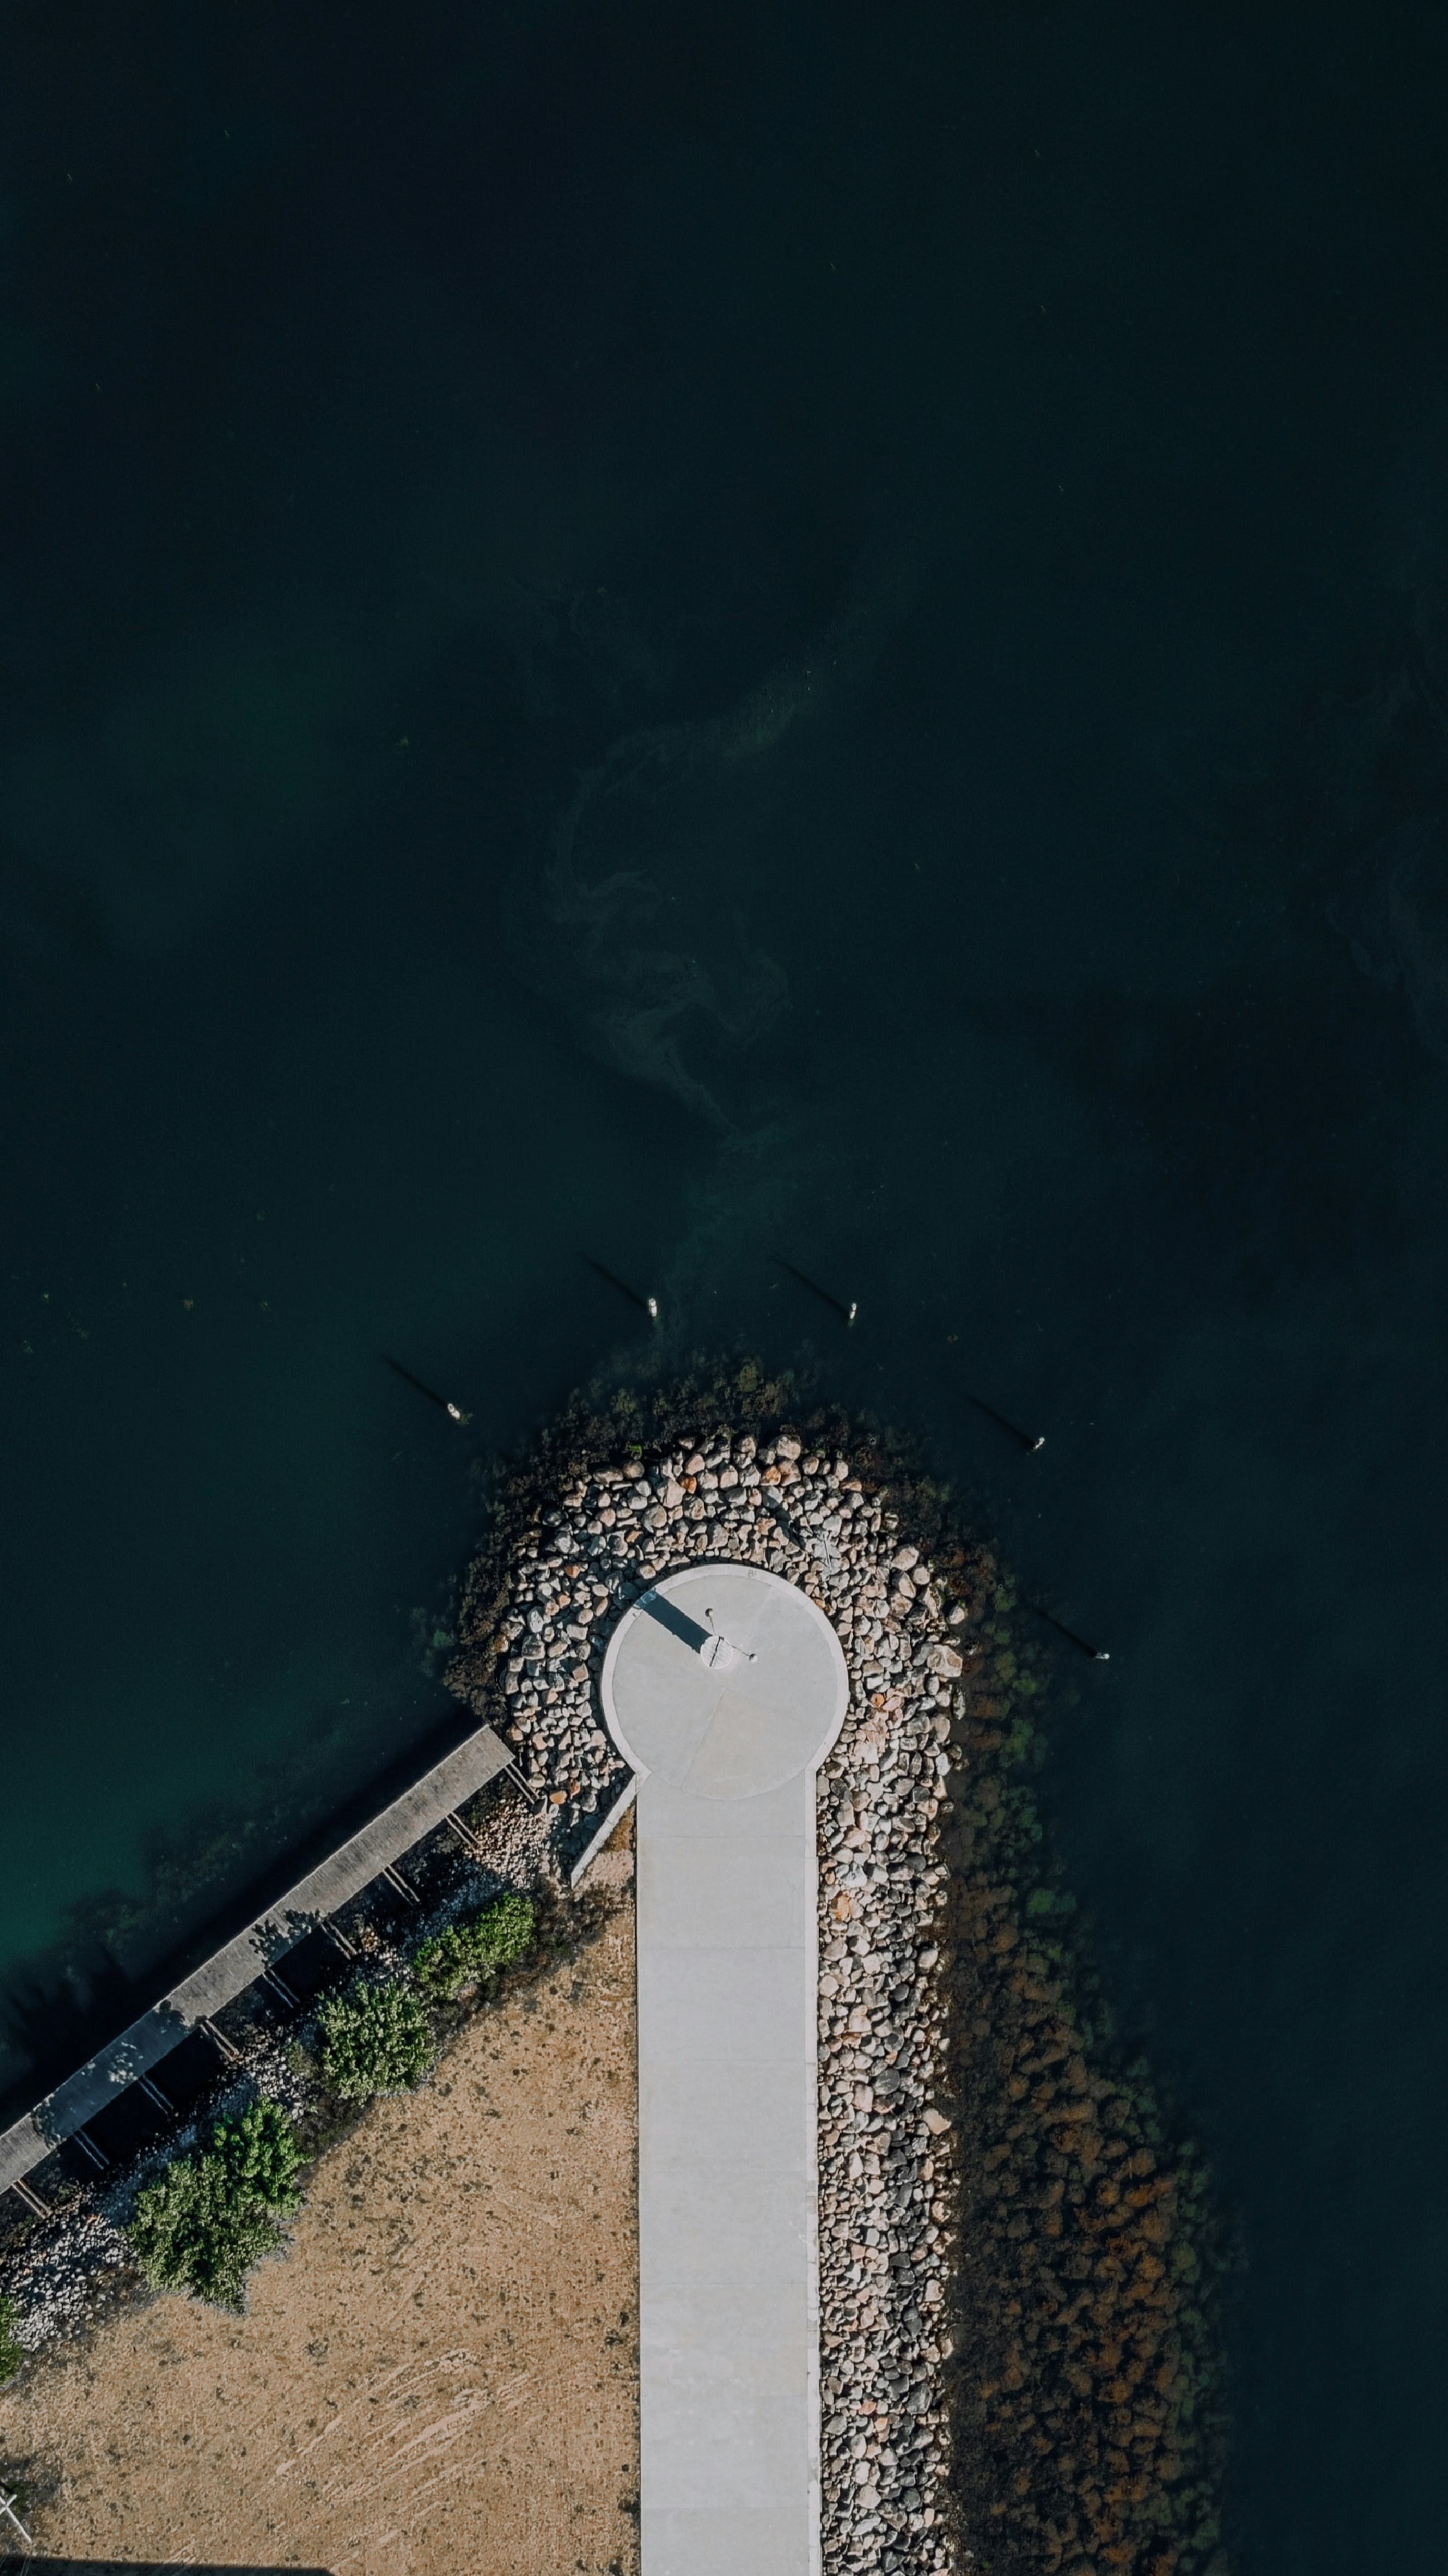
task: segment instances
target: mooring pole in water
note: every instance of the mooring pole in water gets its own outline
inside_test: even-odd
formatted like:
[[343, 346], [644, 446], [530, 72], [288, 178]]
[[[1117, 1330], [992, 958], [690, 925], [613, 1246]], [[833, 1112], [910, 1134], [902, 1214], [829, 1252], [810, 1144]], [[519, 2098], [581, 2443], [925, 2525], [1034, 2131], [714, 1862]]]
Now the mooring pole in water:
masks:
[[781, 1268], [823, 1302], [849, 1326], [855, 1321], [858, 1311], [858, 1301], [844, 1302], [800, 1271], [791, 1263], [777, 1256]]
[[1045, 1446], [1045, 1435], [1028, 1433], [977, 1396], [970, 1394], [968, 1398], [978, 1409], [1016, 1440], [1028, 1454], [1034, 1454]]
[[464, 1425], [471, 1420], [471, 1415], [463, 1411], [452, 1401], [443, 1397], [418, 1379], [409, 1371], [385, 1353], [383, 1362], [407, 1383], [460, 1425]]
[[1109, 1651], [1090, 1644], [1038, 1603], [1028, 1602], [1024, 1605], [1089, 1658], [1098, 1661], [1111, 1660]]
[[647, 1314], [652, 1322], [657, 1323], [659, 1319], [659, 1302], [653, 1294], [645, 1295], [632, 1288], [605, 1267], [590, 1256], [584, 1255], [587, 1264], [599, 1277]]

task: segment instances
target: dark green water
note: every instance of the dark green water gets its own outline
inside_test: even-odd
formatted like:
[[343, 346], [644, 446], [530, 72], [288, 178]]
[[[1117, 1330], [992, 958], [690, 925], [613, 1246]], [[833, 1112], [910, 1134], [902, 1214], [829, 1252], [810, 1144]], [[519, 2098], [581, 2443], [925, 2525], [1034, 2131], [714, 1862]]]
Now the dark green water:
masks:
[[[11, 13], [0, 184], [6, 543], [0, 580], [7, 1588], [0, 1955], [18, 1997], [37, 1958], [132, 1897], [131, 1961], [173, 1921], [147, 1873], [158, 1845], [194, 1868], [216, 1813], [257, 1827], [214, 1885], [423, 1738], [447, 1707], [423, 1660], [474, 1526], [470, 1466], [649, 1335], [583, 1255], [660, 1295], [666, 1353], [745, 1345], [915, 1426], [1060, 1616], [1111, 1646], [1061, 1730], [1051, 1799], [1119, 2003], [1208, 2144], [1242, 2233], [1234, 2560], [1264, 2576], [1436, 2571], [1444, 2381], [1444, 1270], [1448, 1241], [1447, 37], [1428, 6], [817, 8], [103, 9], [54, 0]], [[385, 1371], [386, 1350], [472, 1410], [462, 1434]], [[861, 1303], [852, 1335], [776, 1267], [781, 1254]], [[1028, 1460], [969, 1405], [971, 1390], [1050, 1435]]]

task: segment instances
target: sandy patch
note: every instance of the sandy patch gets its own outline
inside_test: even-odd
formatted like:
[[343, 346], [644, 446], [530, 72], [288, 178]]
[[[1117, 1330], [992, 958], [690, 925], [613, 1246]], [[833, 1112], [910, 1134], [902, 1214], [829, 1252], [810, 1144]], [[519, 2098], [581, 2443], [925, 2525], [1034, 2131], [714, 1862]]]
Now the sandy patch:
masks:
[[[0, 2465], [30, 2479], [36, 2547], [55, 2556], [326, 2570], [342, 2576], [635, 2576], [638, 2553], [636, 2082], [632, 1895], [619, 1886], [600, 1937], [531, 1992], [478, 2016], [418, 2095], [375, 2104], [356, 2134], [319, 2163], [287, 2257], [260, 2268], [243, 2318], [170, 2297], [103, 2326], [86, 2346], [42, 2361], [0, 2398]], [[629, 1862], [610, 1851], [600, 1869], [617, 1883]]]

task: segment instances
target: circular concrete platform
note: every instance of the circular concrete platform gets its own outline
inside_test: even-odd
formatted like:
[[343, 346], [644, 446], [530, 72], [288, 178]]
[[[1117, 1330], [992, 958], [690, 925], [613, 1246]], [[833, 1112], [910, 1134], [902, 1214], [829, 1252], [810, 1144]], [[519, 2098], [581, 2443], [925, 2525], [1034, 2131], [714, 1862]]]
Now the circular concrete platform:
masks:
[[839, 1732], [850, 1696], [848, 1674], [840, 1641], [824, 1612], [800, 1589], [765, 1570], [732, 1561], [688, 1567], [651, 1588], [624, 1614], [609, 1644], [599, 1687], [605, 1720], [619, 1750], [641, 1776], [653, 1774], [687, 1795], [710, 1800], [742, 1800], [775, 1788], [822, 1761]]

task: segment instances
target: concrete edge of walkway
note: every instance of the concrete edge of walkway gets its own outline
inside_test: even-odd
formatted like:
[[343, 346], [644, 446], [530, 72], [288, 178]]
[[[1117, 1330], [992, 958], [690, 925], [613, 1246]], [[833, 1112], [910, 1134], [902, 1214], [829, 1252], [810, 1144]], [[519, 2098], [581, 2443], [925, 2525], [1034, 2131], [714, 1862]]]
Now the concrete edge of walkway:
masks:
[[637, 1796], [640, 1774], [635, 1772], [606, 1814], [602, 1823], [571, 1869], [569, 1885], [572, 1890], [577, 1890], [586, 1874], [607, 1844], [618, 1824], [632, 1806]]

